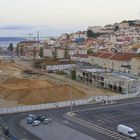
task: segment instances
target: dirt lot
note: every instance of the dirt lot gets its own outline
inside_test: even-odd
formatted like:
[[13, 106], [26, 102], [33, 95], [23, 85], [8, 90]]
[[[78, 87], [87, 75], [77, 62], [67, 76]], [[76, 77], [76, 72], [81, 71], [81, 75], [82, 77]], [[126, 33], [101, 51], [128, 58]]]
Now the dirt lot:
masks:
[[[71, 88], [66, 85], [61, 86], [47, 81], [40, 80], [22, 79], [15, 78], [11, 78], [6, 80], [0, 84], [0, 96], [7, 100], [15, 100], [19, 102], [17, 103], [24, 104], [35, 104], [52, 102], [68, 100], [70, 97], [69, 93]], [[75, 89], [73, 89], [73, 98], [80, 98], [84, 97], [85, 94]]]
[[[57, 85], [56, 83], [50, 82], [46, 80], [32, 79], [27, 78], [27, 79], [20, 78], [17, 76], [21, 75], [24, 69], [24, 68], [12, 63], [0, 63], [0, 68], [1, 74], [3, 77], [3, 73], [6, 77], [6, 79], [5, 80], [1, 79], [0, 84], [0, 97], [3, 99], [11, 101], [15, 101], [19, 104], [35, 104], [44, 103], [61, 101], [68, 100], [70, 97], [70, 88], [69, 86], [65, 84], [61, 85]], [[73, 98], [76, 99], [82, 98], [86, 96], [85, 95], [84, 92], [79, 91], [78, 89], [74, 88], [73, 91]]]
[[[23, 72], [24, 70], [28, 69], [18, 64], [5, 62], [0, 62], [0, 106], [4, 107], [9, 106], [14, 106], [18, 104], [34, 104], [45, 103], [61, 101], [69, 100], [70, 98], [70, 93], [71, 89], [68, 85], [68, 80], [61, 76], [57, 75], [51, 75], [53, 79], [51, 81], [47, 78], [43, 80], [39, 77], [36, 79], [32, 79], [27, 76], [27, 78], [23, 77], [22, 78]], [[74, 99], [78, 99], [88, 97], [94, 95], [113, 95], [115, 94], [111, 91], [106, 90], [88, 86], [77, 82], [76, 81], [72, 81], [72, 98]], [[59, 79], [66, 81], [58, 85], [55, 81], [56, 76]]]

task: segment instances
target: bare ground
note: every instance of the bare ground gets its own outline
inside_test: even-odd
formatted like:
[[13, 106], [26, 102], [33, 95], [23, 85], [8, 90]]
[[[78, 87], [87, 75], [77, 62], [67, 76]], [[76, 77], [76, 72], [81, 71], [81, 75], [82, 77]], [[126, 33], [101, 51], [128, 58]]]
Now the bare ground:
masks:
[[[38, 77], [40, 79], [30, 79], [29, 77], [25, 78], [21, 78], [24, 70], [28, 68], [18, 64], [13, 63], [1, 62], [0, 63], [0, 106], [3, 107], [11, 106], [22, 105], [26, 104], [27, 105], [45, 103], [55, 102], [69, 100], [70, 98], [71, 87], [69, 85], [69, 81], [64, 76], [54, 75], [56, 74], [51, 75], [53, 79], [48, 80], [48, 78], [42, 80]], [[94, 87], [90, 87], [84, 84], [74, 81], [71, 82], [72, 90], [72, 98], [75, 99], [79, 99], [91, 96], [98, 95], [113, 95], [116, 93], [112, 93], [114, 92], [103, 89], [96, 88]], [[57, 84], [55, 81], [55, 77], [64, 81], [63, 84]]]

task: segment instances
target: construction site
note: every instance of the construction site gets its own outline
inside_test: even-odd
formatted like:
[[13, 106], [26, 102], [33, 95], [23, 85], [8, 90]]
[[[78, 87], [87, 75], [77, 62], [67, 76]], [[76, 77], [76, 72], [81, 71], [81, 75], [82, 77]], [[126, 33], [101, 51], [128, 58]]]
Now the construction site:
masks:
[[81, 99], [96, 95], [106, 95], [111, 96], [109, 95], [114, 95], [117, 94], [111, 91], [108, 91], [104, 89], [100, 89], [95, 87], [90, 87], [87, 85], [85, 85], [76, 81], [70, 80], [66, 77], [54, 74], [41, 73], [26, 66], [24, 65], [23, 67], [22, 63], [18, 63], [12, 62], [13, 63], [1, 61], [0, 64], [0, 106], [3, 107], [9, 107], [21, 105], [30, 105], [46, 103], [50, 103], [54, 102], [70, 100], [70, 94], [72, 94], [71, 98], [74, 100], [75, 99]]

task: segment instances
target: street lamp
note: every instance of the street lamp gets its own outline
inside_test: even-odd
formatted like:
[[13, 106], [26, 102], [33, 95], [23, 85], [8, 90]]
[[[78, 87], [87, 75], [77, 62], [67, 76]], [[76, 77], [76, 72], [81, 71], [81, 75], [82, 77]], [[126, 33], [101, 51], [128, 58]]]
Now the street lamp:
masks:
[[70, 81], [69, 79], [70, 87], [70, 108], [71, 116], [73, 111], [72, 108], [73, 110], [72, 106], [73, 108], [72, 100], [72, 71], [70, 69]]

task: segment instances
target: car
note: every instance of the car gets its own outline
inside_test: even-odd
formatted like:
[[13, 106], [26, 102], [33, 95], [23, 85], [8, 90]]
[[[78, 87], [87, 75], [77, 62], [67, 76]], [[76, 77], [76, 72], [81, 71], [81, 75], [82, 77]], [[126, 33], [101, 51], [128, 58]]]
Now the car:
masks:
[[40, 118], [44, 115], [40, 114], [36, 116], [38, 117], [36, 118]]
[[26, 117], [31, 117], [32, 118], [36, 116], [37, 115], [31, 114], [30, 114]]
[[26, 121], [28, 124], [32, 124], [35, 120], [34, 118], [28, 117], [27, 119], [26, 117]]
[[31, 124], [34, 126], [36, 126], [40, 124], [42, 122], [40, 120], [36, 120]]
[[44, 118], [43, 124], [47, 124], [53, 121], [51, 118], [46, 118], [45, 120]]
[[31, 114], [30, 114], [26, 117], [26, 121], [28, 124], [32, 124], [36, 119], [37, 121], [37, 115]]
[[38, 119], [42, 122], [47, 118], [46, 116], [42, 116]]
[[33, 114], [29, 114], [26, 118], [26, 120], [30, 119], [31, 118], [35, 118], [37, 116]]

